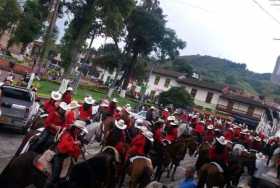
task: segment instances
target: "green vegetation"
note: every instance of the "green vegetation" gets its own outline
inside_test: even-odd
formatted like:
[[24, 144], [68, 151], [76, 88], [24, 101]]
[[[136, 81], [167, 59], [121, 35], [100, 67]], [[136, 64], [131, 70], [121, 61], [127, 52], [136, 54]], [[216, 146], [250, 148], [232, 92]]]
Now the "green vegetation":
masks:
[[[78, 100], [83, 100], [85, 96], [91, 95], [96, 101], [100, 100], [104, 98], [106, 98], [106, 91], [98, 90], [96, 88], [87, 86], [80, 86], [77, 91], [75, 95], [75, 99]], [[54, 90], [58, 90], [59, 86], [59, 83], [54, 81], [51, 81], [43, 80], [41, 81], [35, 81], [33, 85], [38, 88], [39, 94], [39, 96], [44, 97], [49, 97], [50, 93]], [[128, 103], [129, 103], [133, 106], [136, 106], [137, 103], [138, 102], [132, 99], [122, 98], [116, 95], [115, 96], [118, 100], [120, 105], [124, 105]]]
[[[248, 70], [245, 64], [235, 63], [231, 61], [224, 59], [217, 58], [209, 56], [191, 55], [193, 56], [182, 56], [178, 58], [172, 63], [167, 63], [163, 66], [167, 66], [177, 71], [183, 70], [186, 69], [186, 64], [192, 67], [192, 71], [200, 74], [201, 78], [205, 80], [213, 81], [217, 83], [228, 85], [241, 89], [245, 92], [255, 95], [257, 95], [275, 98], [275, 96], [279, 95], [280, 87], [274, 84], [270, 80], [272, 74], [266, 73], [262, 74], [253, 72]], [[182, 72], [187, 72], [186, 70]]]
[[189, 93], [184, 89], [186, 88], [176, 87], [172, 87], [172, 88], [165, 92], [162, 92], [159, 96], [159, 104], [163, 104], [165, 106], [172, 104], [177, 108], [186, 108], [187, 106], [191, 106], [195, 103], [193, 103], [193, 99]]

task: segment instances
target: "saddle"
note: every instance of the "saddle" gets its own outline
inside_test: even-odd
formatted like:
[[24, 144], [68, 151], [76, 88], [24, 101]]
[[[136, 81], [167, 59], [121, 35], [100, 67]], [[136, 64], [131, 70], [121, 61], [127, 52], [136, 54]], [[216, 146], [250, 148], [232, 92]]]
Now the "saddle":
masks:
[[[41, 155], [40, 155], [34, 159], [33, 164], [37, 170], [38, 170], [44, 174], [45, 176], [50, 177], [52, 174], [52, 166], [51, 162], [55, 154], [55, 152], [51, 150], [47, 150]], [[66, 157], [68, 158], [64, 159], [60, 175], [60, 178], [66, 178], [69, 173], [70, 168], [72, 165], [72, 158], [70, 157]]]
[[220, 173], [224, 173], [224, 171], [222, 167], [216, 162], [210, 162], [210, 164], [215, 165]]

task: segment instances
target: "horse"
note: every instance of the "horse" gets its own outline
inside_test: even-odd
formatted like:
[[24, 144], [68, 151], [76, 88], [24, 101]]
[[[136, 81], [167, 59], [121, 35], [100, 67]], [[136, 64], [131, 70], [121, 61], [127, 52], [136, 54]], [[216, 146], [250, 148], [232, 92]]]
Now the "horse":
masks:
[[205, 163], [200, 169], [198, 175], [199, 180], [198, 183], [198, 188], [204, 188], [205, 184], [206, 184], [208, 188], [217, 187], [222, 188], [224, 187], [226, 183], [223, 173], [220, 172], [216, 165], [209, 163]]
[[155, 150], [157, 150], [157, 157], [155, 157], [153, 161], [155, 166], [157, 167], [155, 178], [155, 180], [159, 181], [164, 170], [165, 169], [167, 168], [167, 177], [169, 177], [171, 171], [171, 180], [174, 181], [174, 177], [178, 166], [180, 165], [180, 160], [181, 162], [184, 158], [187, 151], [188, 150], [189, 150], [189, 154], [191, 157], [194, 153], [197, 147], [197, 143], [195, 141], [193, 137], [188, 136], [186, 137], [182, 135], [178, 140], [171, 144], [169, 144], [164, 147], [160, 145], [159, 144]]
[[153, 167], [152, 162], [149, 158], [141, 156], [135, 156], [130, 159], [130, 163], [127, 168], [126, 167], [121, 178], [120, 185], [119, 183], [119, 188], [121, 188], [122, 185], [126, 175], [127, 174], [130, 176], [129, 181], [129, 188], [134, 188], [138, 187], [140, 188], [144, 188], [151, 182], [151, 178], [153, 174]]
[[[68, 178], [60, 181], [56, 187], [63, 188], [72, 188], [76, 187], [83, 188], [96, 187], [109, 188], [113, 188], [115, 185], [116, 176], [115, 175], [115, 164], [119, 161], [119, 157], [117, 153], [114, 148], [110, 147], [105, 147], [103, 151], [99, 153], [90, 159], [79, 163], [73, 166], [73, 167], [70, 171]], [[30, 185], [34, 185], [36, 188], [40, 188], [44, 187], [47, 177], [43, 173], [39, 171], [35, 168], [33, 163], [38, 154], [32, 152], [28, 152], [21, 155], [14, 160], [9, 166], [0, 176], [0, 185], [5, 185], [5, 188], [24, 188]]]

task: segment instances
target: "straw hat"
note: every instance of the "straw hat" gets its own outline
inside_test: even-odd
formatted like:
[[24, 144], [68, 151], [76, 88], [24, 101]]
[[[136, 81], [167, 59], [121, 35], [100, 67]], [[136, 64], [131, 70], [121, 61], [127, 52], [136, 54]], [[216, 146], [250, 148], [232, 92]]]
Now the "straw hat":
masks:
[[70, 104], [68, 104], [68, 108], [69, 110], [73, 110], [80, 107], [79, 103], [77, 101], [73, 100], [73, 102], [72, 100]]
[[86, 128], [86, 123], [85, 122], [80, 120], [76, 120], [73, 124], [72, 127], [75, 127], [81, 129], [83, 132], [88, 133], [88, 130]]
[[66, 111], [68, 110], [68, 107], [67, 103], [63, 102], [62, 101], [59, 105], [60, 108]]
[[61, 100], [62, 96], [60, 92], [56, 91], [52, 91], [51, 94], [51, 99], [55, 100], [56, 101]]
[[215, 139], [222, 145], [226, 145], [227, 143], [226, 138], [225, 140], [224, 136], [222, 136], [218, 138]]
[[153, 133], [152, 132], [147, 130], [148, 131], [143, 131], [142, 133], [146, 138], [152, 142], [154, 142]]
[[211, 123], [211, 125], [207, 126], [207, 129], [211, 130], [215, 128], [214, 127]]
[[84, 103], [91, 105], [92, 105], [96, 102], [95, 101], [91, 96], [88, 96], [84, 98]]
[[127, 126], [124, 121], [125, 120], [120, 119], [122, 120], [117, 121], [116, 119], [115, 123], [116, 127], [122, 130], [126, 129], [127, 127]]

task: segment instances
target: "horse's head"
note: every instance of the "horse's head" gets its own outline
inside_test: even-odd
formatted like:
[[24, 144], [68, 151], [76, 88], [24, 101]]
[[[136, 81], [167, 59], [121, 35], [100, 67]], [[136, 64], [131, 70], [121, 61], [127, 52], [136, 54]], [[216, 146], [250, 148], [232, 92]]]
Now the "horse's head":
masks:
[[189, 151], [189, 155], [192, 156], [195, 152], [197, 150], [198, 144], [195, 139], [196, 138], [194, 138], [191, 136], [190, 136], [184, 141], [186, 141], [187, 147]]

